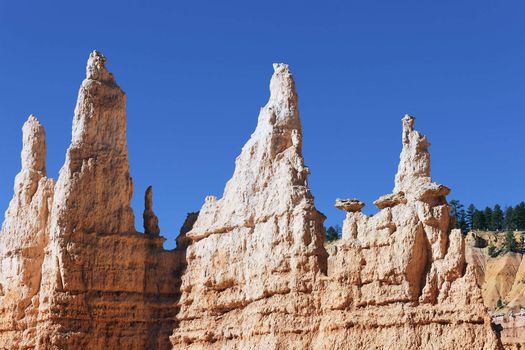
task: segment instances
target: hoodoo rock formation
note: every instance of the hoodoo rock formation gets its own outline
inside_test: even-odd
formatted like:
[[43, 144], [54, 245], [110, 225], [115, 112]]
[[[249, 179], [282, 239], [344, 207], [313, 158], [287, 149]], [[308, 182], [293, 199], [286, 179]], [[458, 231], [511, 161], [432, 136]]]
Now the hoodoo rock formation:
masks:
[[491, 327], [490, 317], [483, 305], [480, 291], [476, 284], [473, 267], [465, 265], [465, 244], [460, 230], [450, 230], [449, 207], [444, 197], [451, 191], [446, 187], [432, 182], [430, 175], [430, 158], [427, 139], [414, 129], [415, 118], [407, 115], [403, 120], [403, 148], [395, 181], [394, 193], [382, 197], [374, 203], [382, 210], [370, 217], [360, 212], [348, 212], [343, 227], [343, 239], [329, 251], [327, 281], [322, 301], [324, 316], [320, 329], [323, 336], [317, 340], [315, 348], [346, 348], [367, 349], [371, 348], [466, 349], [497, 349], [502, 345]]
[[22, 168], [15, 180], [14, 195], [8, 208], [0, 236], [0, 348], [5, 349], [25, 348], [22, 344], [32, 343], [35, 335], [39, 303], [39, 293], [41, 278], [41, 268], [44, 258], [44, 252], [49, 240], [49, 224], [53, 195], [54, 181], [46, 177], [46, 146], [44, 129], [35, 116], [30, 116], [23, 128]]
[[134, 217], [130, 204], [133, 189], [127, 154], [125, 95], [105, 66], [105, 58], [95, 50], [88, 60], [85, 79], [80, 89], [73, 124], [72, 142], [56, 185], [45, 177], [45, 145], [43, 129], [34, 117], [30, 117], [24, 128], [24, 142], [22, 156], [22, 170], [15, 180], [15, 195], [8, 210], [0, 238], [0, 278], [1, 287], [0, 349], [166, 349], [170, 347], [168, 338], [174, 327], [177, 310], [179, 270], [183, 265], [184, 254], [178, 251], [164, 251], [162, 237], [147, 237], [134, 229]]
[[403, 118], [403, 150], [393, 192], [374, 202], [381, 210], [373, 217], [361, 213], [364, 203], [357, 200], [338, 200], [336, 205], [347, 212], [341, 240], [325, 249], [324, 215], [317, 210], [307, 180], [309, 172], [302, 155], [302, 133], [295, 83], [287, 64], [275, 64], [268, 103], [260, 111], [257, 127], [236, 161], [235, 170], [220, 199], [208, 195], [199, 213], [189, 213], [173, 251], [164, 250], [157, 217], [153, 210], [151, 186], [145, 193], [144, 234], [136, 231], [130, 203], [133, 191], [126, 137], [126, 97], [105, 65], [107, 59], [95, 50], [87, 62], [86, 77], [80, 88], [73, 124], [72, 141], [56, 184], [46, 177], [44, 129], [32, 115], [23, 127], [22, 170], [15, 180], [15, 189], [0, 236], [0, 349], [66, 349], [71, 350], [134, 349], [500, 349], [501, 343], [493, 330], [471, 267], [465, 261], [465, 245], [461, 231], [451, 229], [447, 196], [449, 189], [430, 180], [429, 141], [414, 129], [414, 117]]
[[364, 204], [357, 200], [337, 201], [338, 208], [348, 211], [343, 230], [343, 238], [326, 256], [322, 244], [324, 217], [315, 208], [306, 180], [308, 172], [301, 155], [301, 133], [294, 82], [286, 65], [276, 65], [270, 86], [270, 101], [261, 111], [257, 128], [237, 159], [234, 175], [227, 185], [222, 198], [208, 197], [193, 228], [187, 235], [193, 242], [187, 250], [188, 267], [182, 281], [180, 323], [171, 339], [175, 349], [392, 349], [396, 348], [445, 349], [498, 349], [501, 344], [493, 331], [471, 268], [465, 266], [465, 249], [461, 232], [450, 229], [448, 205], [445, 198], [450, 190], [431, 181], [428, 140], [413, 128], [414, 118], [407, 115], [403, 120], [403, 148], [393, 194], [382, 197], [376, 204], [383, 210], [370, 218], [359, 211]]
[[275, 64], [270, 86], [270, 98], [266, 106], [261, 109], [257, 127], [237, 159], [234, 175], [227, 184], [222, 199], [211, 196], [207, 197], [193, 228], [187, 235], [193, 242], [187, 249], [187, 269], [182, 282], [181, 312], [178, 316], [180, 323], [171, 339], [175, 348], [272, 349], [277, 348], [290, 349], [307, 344], [306, 340], [314, 333], [319, 309], [318, 290], [321, 286], [320, 279], [326, 272], [326, 253], [323, 246], [324, 236], [323, 224], [325, 217], [315, 208], [312, 195], [307, 185], [308, 170], [302, 158], [302, 134], [295, 83], [287, 65]]

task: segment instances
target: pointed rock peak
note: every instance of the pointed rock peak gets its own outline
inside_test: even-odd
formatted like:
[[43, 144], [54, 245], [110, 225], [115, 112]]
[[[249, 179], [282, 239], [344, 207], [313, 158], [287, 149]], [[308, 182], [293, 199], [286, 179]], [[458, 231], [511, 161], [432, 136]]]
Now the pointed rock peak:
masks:
[[291, 122], [298, 122], [299, 118], [297, 109], [298, 103], [298, 97], [296, 91], [295, 81], [287, 64], [279, 63], [273, 64], [274, 72], [270, 82], [270, 98], [267, 107], [273, 109], [277, 118], [277, 124], [288, 124]]
[[409, 142], [409, 138], [407, 137], [411, 134], [410, 133], [414, 131], [415, 117], [412, 116], [408, 114], [406, 114], [402, 120], [403, 130], [403, 143], [407, 143]]
[[46, 153], [45, 130], [38, 120], [34, 115], [30, 115], [28, 119], [24, 124], [22, 129], [23, 133], [23, 145], [21, 157], [22, 159], [22, 169], [26, 169], [43, 173], [45, 176], [46, 168]]
[[149, 186], [146, 191], [145, 194], [145, 208], [148, 212], [149, 211], [153, 209], [152, 199], [153, 195], [153, 190], [152, 186]]
[[107, 59], [103, 54], [96, 50], [94, 50], [90, 55], [87, 63], [86, 72], [86, 78], [93, 80], [109, 82], [115, 82], [113, 75], [109, 72], [105, 66]]
[[426, 137], [414, 129], [415, 120], [414, 116], [406, 115], [402, 120], [403, 126], [403, 149], [400, 156], [400, 161], [395, 180], [394, 194], [404, 193], [409, 200], [421, 200], [426, 202], [430, 202], [437, 198], [440, 202], [451, 190], [445, 186], [433, 183], [430, 174], [431, 165], [430, 160], [430, 154], [428, 149], [430, 145]]
[[143, 214], [144, 226], [145, 234], [151, 237], [155, 237], [160, 235], [160, 229], [158, 223], [158, 219], [153, 210], [153, 189], [150, 185], [145, 192], [145, 209]]
[[87, 67], [87, 77], [82, 83], [79, 90], [72, 127], [72, 139], [56, 187], [53, 217], [53, 236], [97, 232], [107, 234], [111, 233], [136, 232], [134, 225], [134, 215], [130, 205], [133, 191], [133, 183], [130, 175], [126, 131], [127, 126], [126, 113], [126, 95], [114, 81], [112, 75], [105, 69], [105, 57], [95, 51], [90, 56]]

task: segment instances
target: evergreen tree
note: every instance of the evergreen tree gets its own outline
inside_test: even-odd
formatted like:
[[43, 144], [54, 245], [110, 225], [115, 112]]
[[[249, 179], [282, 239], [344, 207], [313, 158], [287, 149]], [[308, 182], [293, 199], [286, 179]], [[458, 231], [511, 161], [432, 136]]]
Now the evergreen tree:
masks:
[[484, 211], [485, 225], [485, 230], [493, 230], [492, 216], [493, 214], [492, 208], [488, 207], [486, 207]]
[[339, 238], [337, 230], [334, 227], [330, 226], [326, 231], [326, 239], [329, 243], [330, 242], [337, 240]]
[[483, 212], [479, 210], [475, 210], [472, 220], [472, 225], [473, 229], [478, 230], [485, 230], [486, 228], [486, 223], [485, 219], [484, 214]]
[[514, 230], [516, 229], [515, 220], [514, 210], [512, 206], [510, 206], [506, 208], [505, 213], [504, 224], [505, 222], [505, 229], [508, 230]]
[[466, 214], [464, 209], [461, 209], [458, 214], [459, 222], [458, 220], [457, 228], [461, 229], [461, 230], [463, 234], [467, 234], [469, 230], [466, 219]]
[[458, 200], [452, 199], [449, 204], [451, 209], [450, 216], [453, 218], [454, 222], [454, 227], [456, 228], [460, 228], [460, 222], [461, 218], [460, 217], [460, 213], [463, 209], [463, 205], [461, 204], [459, 200]]
[[521, 230], [525, 230], [525, 202], [520, 202], [514, 209], [514, 217], [515, 221], [516, 229]]
[[518, 251], [517, 247], [517, 243], [513, 232], [512, 231], [508, 231], [505, 238], [505, 242], [504, 246], [506, 251], [509, 252], [516, 252]]
[[472, 204], [470, 204], [467, 209], [466, 214], [466, 223], [468, 227], [469, 231], [473, 229], [473, 216], [476, 210], [476, 207]]
[[499, 231], [503, 229], [504, 223], [504, 214], [499, 204], [496, 204], [492, 212], [491, 225], [492, 223], [492, 229], [495, 230]]

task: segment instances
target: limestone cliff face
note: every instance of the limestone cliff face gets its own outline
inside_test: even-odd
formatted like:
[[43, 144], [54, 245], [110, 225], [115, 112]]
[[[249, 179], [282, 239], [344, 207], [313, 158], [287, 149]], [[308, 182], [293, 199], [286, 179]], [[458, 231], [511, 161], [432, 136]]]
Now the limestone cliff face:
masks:
[[3, 348], [15, 348], [20, 344], [26, 344], [32, 342], [35, 335], [38, 306], [38, 294], [41, 276], [41, 267], [44, 256], [44, 250], [48, 242], [49, 213], [52, 203], [54, 181], [46, 177], [46, 146], [44, 129], [35, 116], [30, 116], [23, 128], [22, 169], [15, 179], [14, 195], [7, 211], [0, 238], [0, 343]]
[[319, 287], [319, 278], [326, 272], [326, 253], [323, 247], [324, 233], [323, 225], [324, 217], [314, 206], [313, 197], [307, 185], [308, 168], [304, 164], [301, 151], [302, 135], [295, 84], [287, 65], [276, 63], [270, 85], [270, 98], [266, 106], [261, 109], [257, 127], [237, 159], [233, 178], [228, 182], [221, 200], [211, 196], [207, 198], [192, 229], [186, 236], [194, 242], [187, 249], [187, 269], [182, 282], [181, 311], [179, 315], [180, 328], [176, 329], [172, 338], [175, 348], [195, 348], [212, 346], [218, 348], [274, 348], [278, 345], [285, 348], [302, 343], [303, 333], [308, 332], [315, 323], [317, 301], [314, 290]]

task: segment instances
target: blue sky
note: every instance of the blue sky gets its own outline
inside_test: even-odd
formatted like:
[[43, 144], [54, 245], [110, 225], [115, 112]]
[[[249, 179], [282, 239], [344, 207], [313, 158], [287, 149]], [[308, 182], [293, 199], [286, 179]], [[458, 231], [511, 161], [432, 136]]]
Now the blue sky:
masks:
[[523, 142], [525, 116], [525, 3], [521, 0], [497, 1], [214, 1], [88, 1], [0, 1], [0, 210], [4, 212], [12, 195], [13, 180], [20, 167], [21, 126], [30, 113], [37, 115], [48, 131], [48, 175], [56, 179], [71, 138], [71, 124], [78, 88], [85, 74], [85, 64], [90, 51], [96, 48], [108, 57], [108, 66], [128, 96], [128, 138], [135, 193], [133, 201], [138, 229], [142, 228], [143, 193], [148, 185], [154, 185], [154, 206], [170, 248], [188, 211], [197, 211], [208, 194], [221, 195], [225, 184], [233, 172], [234, 160], [256, 125], [259, 108], [266, 103], [273, 62], [288, 62], [296, 79], [303, 125], [305, 162], [311, 169], [310, 183], [318, 209], [327, 214], [329, 225], [342, 224], [344, 214], [332, 207], [336, 197], [356, 197], [367, 202], [366, 212], [374, 213], [372, 200], [391, 191], [401, 147], [401, 119], [406, 112], [417, 117], [416, 127], [430, 138], [434, 180], [452, 187], [451, 197], [480, 206], [499, 204], [504, 206], [525, 200], [525, 146]]

